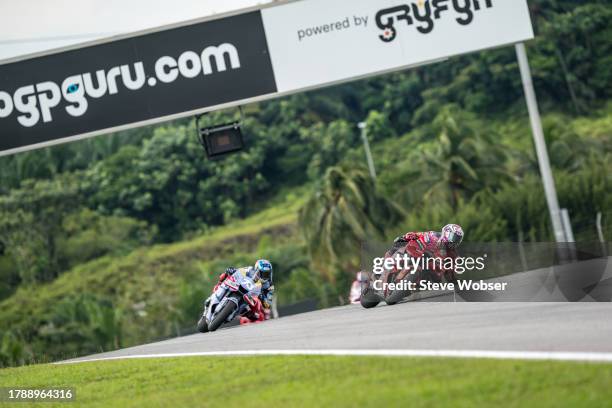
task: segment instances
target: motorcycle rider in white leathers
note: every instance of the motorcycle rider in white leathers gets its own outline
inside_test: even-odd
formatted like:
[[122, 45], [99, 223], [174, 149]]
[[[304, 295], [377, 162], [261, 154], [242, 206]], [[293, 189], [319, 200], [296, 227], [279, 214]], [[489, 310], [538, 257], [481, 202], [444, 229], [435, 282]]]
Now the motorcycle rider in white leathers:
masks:
[[[214, 294], [220, 284], [239, 270], [246, 276], [252, 279], [257, 284], [261, 284], [261, 293], [259, 297], [265, 310], [269, 311], [271, 307], [274, 295], [273, 274], [273, 269], [272, 264], [267, 260], [261, 259], [256, 262], [254, 266], [249, 266], [238, 268], [228, 267], [225, 272], [220, 275], [218, 282], [214, 288], [213, 291]], [[205, 306], [208, 307], [211, 298], [210, 297], [205, 301]], [[269, 316], [268, 312], [265, 316]]]

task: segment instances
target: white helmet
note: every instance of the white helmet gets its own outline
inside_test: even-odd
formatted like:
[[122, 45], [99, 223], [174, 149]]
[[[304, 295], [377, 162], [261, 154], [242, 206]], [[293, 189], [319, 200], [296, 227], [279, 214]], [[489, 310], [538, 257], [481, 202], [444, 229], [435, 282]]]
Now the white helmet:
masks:
[[463, 229], [459, 225], [455, 224], [449, 224], [444, 226], [441, 233], [440, 243], [445, 245], [448, 248], [455, 248], [460, 245], [463, 239], [464, 235]]

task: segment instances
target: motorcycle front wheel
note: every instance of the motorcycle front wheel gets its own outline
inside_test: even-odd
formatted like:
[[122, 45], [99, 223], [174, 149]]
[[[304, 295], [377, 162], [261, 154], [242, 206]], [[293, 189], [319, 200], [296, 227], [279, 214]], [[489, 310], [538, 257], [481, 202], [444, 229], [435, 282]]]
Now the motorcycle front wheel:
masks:
[[234, 311], [237, 306], [233, 301], [228, 301], [224, 306], [221, 311], [216, 314], [208, 326], [208, 331], [213, 332], [219, 328]]
[[362, 291], [361, 297], [360, 299], [360, 303], [362, 307], [367, 309], [375, 307], [380, 303], [381, 299], [374, 289], [369, 287]]
[[197, 330], [201, 333], [205, 333], [209, 331], [208, 328], [208, 326], [206, 322], [206, 317], [204, 312], [197, 324]]

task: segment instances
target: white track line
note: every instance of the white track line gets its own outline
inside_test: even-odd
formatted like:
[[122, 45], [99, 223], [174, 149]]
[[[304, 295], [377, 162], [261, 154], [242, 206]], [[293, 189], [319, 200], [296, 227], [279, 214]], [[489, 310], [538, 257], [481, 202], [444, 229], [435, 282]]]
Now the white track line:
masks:
[[526, 351], [488, 351], [466, 350], [360, 350], [330, 349], [332, 350], [253, 350], [176, 353], [149, 354], [91, 358], [58, 362], [54, 364], [68, 364], [86, 362], [127, 359], [162, 358], [206, 356], [282, 356], [305, 355], [328, 356], [372, 356], [395, 357], [439, 357], [462, 358], [502, 359], [535, 360], [577, 361], [590, 362], [612, 362], [612, 353], [572, 352], [548, 352]]

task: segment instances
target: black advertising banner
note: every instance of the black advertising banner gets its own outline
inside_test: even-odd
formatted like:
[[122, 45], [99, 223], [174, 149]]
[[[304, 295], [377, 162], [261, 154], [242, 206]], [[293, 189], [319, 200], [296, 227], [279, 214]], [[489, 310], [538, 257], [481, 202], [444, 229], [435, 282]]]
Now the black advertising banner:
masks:
[[138, 36], [51, 55], [0, 65], [0, 153], [23, 150], [34, 145], [45, 145], [60, 140], [154, 119], [161, 118], [277, 92], [260, 11], [249, 13]]

